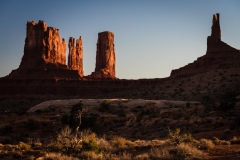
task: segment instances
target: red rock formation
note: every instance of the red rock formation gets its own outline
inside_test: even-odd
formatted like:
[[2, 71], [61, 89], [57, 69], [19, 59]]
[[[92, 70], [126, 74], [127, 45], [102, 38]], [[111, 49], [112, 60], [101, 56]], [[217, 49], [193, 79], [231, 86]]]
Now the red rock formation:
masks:
[[24, 49], [24, 53], [20, 67], [33, 67], [33, 66], [38, 64], [38, 62], [43, 60], [47, 63], [52, 63], [61, 64], [65, 65], [66, 61], [66, 45], [65, 40], [60, 37], [58, 29], [51, 27], [47, 27], [46, 23], [43, 21], [38, 21], [40, 22], [36, 23], [33, 21], [28, 21], [27, 24], [27, 32], [26, 36]]
[[45, 79], [68, 78], [76, 78], [76, 79], [80, 78], [78, 72], [68, 68], [66, 64], [66, 43], [64, 39], [61, 39], [58, 29], [52, 27], [48, 27], [44, 21], [39, 21], [37, 24], [33, 21], [27, 21], [27, 30], [24, 49], [24, 54], [20, 65], [18, 69], [12, 71], [6, 78], [23, 79]]
[[189, 76], [194, 75], [205, 72], [215, 69], [221, 69], [225, 68], [238, 67], [240, 68], [240, 51], [236, 49], [221, 41], [220, 17], [218, 13], [215, 15], [213, 15], [212, 26], [212, 31], [211, 36], [208, 36], [207, 41], [207, 48], [206, 55], [199, 57], [196, 61], [178, 69], [174, 70], [172, 70], [171, 75], [171, 77], [184, 76]]
[[102, 32], [98, 33], [97, 49], [96, 58], [96, 63], [95, 70], [90, 77], [95, 78], [115, 78], [115, 67], [116, 63], [114, 45], [114, 35], [112, 32], [104, 31], [106, 32]]
[[80, 38], [76, 40], [76, 47], [75, 44], [75, 39], [72, 37], [69, 38], [69, 42], [68, 46], [69, 48], [68, 63], [68, 67], [73, 70], [78, 70], [80, 76], [83, 77], [84, 74], [83, 69], [83, 54], [82, 39], [80, 35]]

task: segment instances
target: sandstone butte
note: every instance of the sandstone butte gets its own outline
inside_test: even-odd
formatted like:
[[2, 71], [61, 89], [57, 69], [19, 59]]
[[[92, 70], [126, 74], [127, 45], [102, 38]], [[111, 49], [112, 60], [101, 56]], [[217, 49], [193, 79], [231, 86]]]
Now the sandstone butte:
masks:
[[97, 48], [96, 64], [96, 68], [92, 75], [84, 77], [83, 62], [83, 53], [82, 38], [77, 39], [75, 44], [75, 39], [72, 37], [69, 38], [68, 45], [69, 50], [68, 59], [68, 64], [66, 64], [66, 43], [65, 39], [61, 39], [58, 29], [52, 27], [48, 27], [46, 23], [40, 20], [37, 24], [33, 21], [27, 21], [27, 30], [24, 48], [24, 54], [20, 65], [18, 69], [14, 70], [7, 76], [4, 78], [23, 79], [76, 79], [81, 80], [104, 79], [116, 79], [115, 74], [115, 67], [116, 59], [115, 61], [114, 41], [114, 37], [113, 33], [109, 32], [105, 32], [99, 33]]
[[36, 23], [32, 21], [27, 22], [27, 30], [24, 49], [24, 54], [18, 69], [14, 70], [7, 76], [0, 79], [0, 95], [18, 95], [27, 94], [44, 95], [48, 94], [59, 95], [71, 95], [88, 96], [111, 93], [125, 90], [129, 90], [137, 88], [160, 84], [164, 81], [171, 79], [182, 77], [187, 77], [217, 69], [240, 68], [240, 51], [228, 45], [221, 40], [220, 15], [215, 13], [212, 20], [211, 35], [207, 37], [207, 49], [206, 54], [196, 60], [196, 61], [178, 69], [172, 70], [170, 77], [166, 78], [131, 80], [117, 79], [115, 72], [116, 60], [114, 46], [114, 33], [106, 31], [98, 34], [95, 71], [90, 75], [84, 77], [83, 62], [83, 53], [82, 38], [77, 39], [75, 45], [75, 39], [70, 36], [68, 43], [69, 52], [68, 57], [68, 64], [66, 64], [66, 41], [60, 37], [58, 28], [48, 27], [44, 21], [40, 21]]

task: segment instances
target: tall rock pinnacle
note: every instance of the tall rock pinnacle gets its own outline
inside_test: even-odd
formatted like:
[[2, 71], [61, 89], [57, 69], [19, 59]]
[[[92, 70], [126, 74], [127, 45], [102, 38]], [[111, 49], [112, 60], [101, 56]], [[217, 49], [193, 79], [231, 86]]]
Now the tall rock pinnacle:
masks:
[[212, 25], [211, 29], [212, 29], [211, 37], [217, 40], [221, 40], [221, 36], [220, 21], [220, 17], [219, 13], [213, 15]]
[[217, 53], [225, 51], [229, 52], [230, 51], [236, 51], [236, 49], [221, 41], [221, 36], [220, 21], [220, 17], [219, 13], [213, 15], [211, 31], [211, 36], [208, 36], [207, 41], [207, 54], [210, 53]]
[[76, 40], [76, 47], [75, 44], [75, 39], [72, 37], [69, 38], [69, 42], [68, 45], [69, 49], [68, 62], [68, 67], [73, 70], [78, 70], [80, 76], [82, 77], [84, 75], [83, 68], [83, 54], [82, 39], [80, 35], [80, 38]]
[[101, 74], [102, 76], [111, 78], [115, 78], [115, 67], [116, 63], [114, 45], [114, 35], [112, 32], [104, 31], [106, 32], [102, 32], [98, 33], [97, 49], [96, 56], [96, 60], [95, 73]]

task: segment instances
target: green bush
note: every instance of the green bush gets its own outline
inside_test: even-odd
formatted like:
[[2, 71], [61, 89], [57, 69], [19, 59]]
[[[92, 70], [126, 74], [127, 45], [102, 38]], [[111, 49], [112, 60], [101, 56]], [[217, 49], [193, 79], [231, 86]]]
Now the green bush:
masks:
[[100, 145], [98, 145], [96, 141], [91, 139], [88, 141], [83, 141], [82, 144], [82, 151], [92, 151], [96, 153], [97, 154], [101, 153], [102, 151], [102, 149]]

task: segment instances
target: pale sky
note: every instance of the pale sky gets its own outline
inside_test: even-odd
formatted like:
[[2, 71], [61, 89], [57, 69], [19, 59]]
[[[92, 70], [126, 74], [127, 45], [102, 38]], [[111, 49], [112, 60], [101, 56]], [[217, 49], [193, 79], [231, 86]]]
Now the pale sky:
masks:
[[26, 25], [27, 21], [35, 21], [44, 20], [48, 26], [58, 28], [60, 31], [61, 38], [65, 38], [68, 43], [69, 37], [78, 38], [82, 36], [84, 52], [84, 74], [88, 75], [95, 70], [96, 45], [98, 32], [106, 31], [110, 31], [114, 33], [115, 37], [116, 70], [116, 76], [121, 79], [158, 78], [168, 77], [172, 69], [176, 69], [192, 62], [206, 53], [207, 36], [211, 35], [212, 15], [216, 13], [220, 13], [220, 22], [222, 33], [222, 40], [235, 48], [240, 49], [240, 0], [203, 0], [199, 1], [189, 0], [97, 0], [81, 0], [62, 1], [54, 0], [0, 0], [0, 77], [6, 76], [14, 69], [18, 68], [22, 58], [26, 33]]

